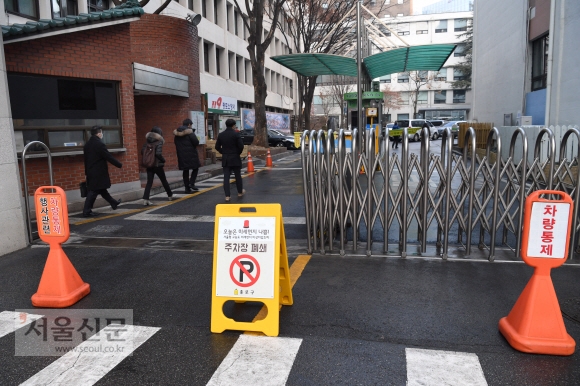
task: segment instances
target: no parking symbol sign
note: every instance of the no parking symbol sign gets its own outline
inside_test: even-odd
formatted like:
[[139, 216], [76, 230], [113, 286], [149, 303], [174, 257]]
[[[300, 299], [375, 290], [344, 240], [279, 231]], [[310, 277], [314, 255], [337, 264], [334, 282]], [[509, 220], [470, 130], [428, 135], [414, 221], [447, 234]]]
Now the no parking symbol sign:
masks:
[[254, 298], [266, 298], [270, 299], [274, 297], [274, 287], [275, 237], [276, 217], [220, 217], [219, 222], [217, 253], [216, 296]]

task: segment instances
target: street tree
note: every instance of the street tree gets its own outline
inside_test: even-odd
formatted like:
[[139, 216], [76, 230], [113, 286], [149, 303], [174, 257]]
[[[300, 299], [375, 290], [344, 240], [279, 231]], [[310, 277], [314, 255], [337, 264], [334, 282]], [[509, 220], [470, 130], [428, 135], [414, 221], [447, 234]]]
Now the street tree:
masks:
[[454, 69], [461, 73], [461, 79], [452, 82], [451, 84], [452, 88], [457, 89], [471, 89], [472, 63], [473, 34], [473, 23], [472, 19], [469, 19], [466, 31], [458, 36], [463, 38], [462, 45], [463, 43], [463, 52], [464, 56], [463, 61], [455, 65]]
[[[254, 140], [254, 145], [268, 148], [266, 109], [267, 86], [265, 78], [265, 53], [269, 46], [273, 38], [280, 15], [286, 0], [245, 0], [245, 8], [243, 11], [237, 0], [233, 0], [239, 13], [242, 17], [244, 25], [249, 32], [247, 50], [249, 54], [251, 63], [254, 91], [254, 109], [255, 113]], [[270, 29], [264, 29], [265, 25]]]
[[409, 80], [409, 97], [411, 102], [413, 106], [413, 113], [412, 117], [416, 119], [417, 111], [417, 106], [421, 89], [425, 86], [430, 87], [433, 77], [429, 75], [428, 71], [411, 71], [404, 74], [408, 74]]
[[[296, 53], [325, 53], [343, 55], [346, 51], [354, 52], [351, 47], [356, 44], [356, 17], [353, 8], [356, 2], [340, 0], [287, 0], [288, 6], [285, 14], [288, 27], [288, 35], [285, 35], [289, 46], [288, 37], [292, 42]], [[310, 126], [310, 121], [312, 102], [314, 98], [317, 76], [308, 77], [297, 75], [298, 81], [298, 106], [303, 106], [304, 110], [299, 109], [299, 121], [307, 130]], [[371, 0], [363, 0], [362, 4], [368, 7], [377, 3]], [[384, 9], [383, 4], [374, 7], [375, 12], [379, 13]], [[345, 16], [352, 11], [349, 17]]]
[[383, 114], [388, 115], [391, 109], [396, 109], [403, 105], [403, 100], [400, 93], [391, 90], [391, 86], [389, 84], [385, 84], [382, 88], [383, 96], [384, 107]]
[[339, 75], [334, 75], [330, 77], [330, 81], [328, 86], [326, 86], [335, 106], [339, 107], [341, 119], [340, 120], [341, 123], [340, 128], [347, 129], [348, 118], [345, 111], [343, 107], [345, 102], [344, 94], [351, 92], [355, 89], [356, 79], [352, 77], [345, 76]]

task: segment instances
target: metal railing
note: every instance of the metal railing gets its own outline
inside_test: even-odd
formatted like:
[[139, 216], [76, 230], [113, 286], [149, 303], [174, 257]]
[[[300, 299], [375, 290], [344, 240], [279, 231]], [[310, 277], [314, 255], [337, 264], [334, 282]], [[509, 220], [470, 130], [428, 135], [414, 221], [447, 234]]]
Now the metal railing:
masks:
[[[302, 143], [307, 138], [310, 145], [302, 147], [303, 177], [309, 252], [318, 251], [322, 254], [333, 251], [337, 246], [343, 256], [348, 244], [353, 251], [364, 245], [368, 256], [373, 255], [372, 242], [383, 242], [382, 254], [387, 254], [390, 243], [398, 247], [398, 255], [407, 256], [409, 245], [418, 245], [421, 253], [426, 254], [428, 245], [436, 245], [439, 257], [448, 258], [450, 245], [463, 247], [466, 255], [471, 255], [473, 245], [486, 252], [488, 260], [494, 261], [497, 246], [510, 249], [518, 257], [521, 244], [521, 231], [525, 199], [532, 192], [541, 189], [553, 189], [567, 192], [575, 201], [570, 254], [570, 259], [578, 249], [577, 241], [580, 230], [578, 215], [580, 170], [578, 158], [566, 159], [566, 154], [580, 154], [567, 150], [569, 140], [573, 135], [580, 140], [580, 131], [574, 127], [568, 130], [561, 141], [559, 164], [554, 162], [556, 146], [552, 130], [544, 128], [536, 139], [533, 162], [528, 162], [528, 140], [524, 131], [520, 128], [513, 133], [509, 147], [509, 158], [501, 159], [502, 142], [497, 128], [493, 128], [489, 134], [485, 151], [475, 149], [475, 131], [471, 127], [465, 134], [465, 146], [459, 154], [454, 152], [452, 133], [448, 128], [443, 135], [440, 154], [430, 153], [429, 129], [423, 128], [420, 155], [410, 153], [407, 130], [403, 128], [401, 156], [390, 151], [389, 137], [380, 137], [379, 149], [375, 149], [375, 129], [365, 132], [362, 145], [355, 129], [352, 134], [352, 146], [347, 150], [344, 131], [305, 131], [302, 135]], [[546, 135], [549, 143], [548, 156], [540, 157], [540, 143]], [[518, 149], [519, 159], [513, 158], [517, 143]]]
[[34, 241], [32, 229], [32, 222], [30, 210], [30, 206], [28, 194], [28, 184], [26, 166], [26, 158], [27, 152], [30, 147], [40, 145], [45, 149], [47, 154], [48, 164], [49, 178], [50, 186], [54, 186], [53, 175], [52, 162], [52, 158], [51, 153], [48, 147], [43, 142], [37, 141], [32, 141], [25, 146], [22, 152], [21, 161], [22, 159], [23, 186], [24, 184], [24, 198], [26, 214], [28, 235], [30, 244]]

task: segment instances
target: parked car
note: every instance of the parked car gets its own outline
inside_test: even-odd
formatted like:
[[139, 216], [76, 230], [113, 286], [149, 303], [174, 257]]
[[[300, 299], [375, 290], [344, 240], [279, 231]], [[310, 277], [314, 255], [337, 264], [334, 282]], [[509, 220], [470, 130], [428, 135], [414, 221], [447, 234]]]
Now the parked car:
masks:
[[422, 130], [423, 127], [428, 127], [430, 134], [430, 138], [435, 139], [437, 134], [435, 127], [428, 121], [424, 119], [414, 119], [410, 120], [402, 119], [403, 120], [397, 120], [400, 129], [407, 127], [409, 140], [416, 141], [416, 142], [421, 140]]
[[459, 131], [459, 124], [467, 121], [450, 121], [444, 125], [437, 128], [438, 134], [437, 134], [440, 139], [443, 135], [443, 133], [446, 128], [450, 128], [452, 132], [453, 138], [457, 138]]
[[433, 120], [429, 120], [429, 121], [433, 126], [438, 127], [443, 125], [447, 123], [447, 121], [446, 120], [438, 119], [431, 119]]
[[[292, 150], [296, 149], [294, 139], [294, 137], [285, 135], [275, 130], [268, 130], [268, 143], [270, 147], [285, 147]], [[247, 129], [239, 131], [242, 138], [244, 145], [252, 145], [254, 138], [254, 129]]]

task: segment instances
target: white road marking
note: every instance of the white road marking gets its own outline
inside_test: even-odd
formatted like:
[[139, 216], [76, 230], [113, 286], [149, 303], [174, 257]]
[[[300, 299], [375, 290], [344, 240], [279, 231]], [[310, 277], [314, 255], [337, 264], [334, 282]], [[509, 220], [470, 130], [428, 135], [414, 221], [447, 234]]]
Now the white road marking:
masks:
[[0, 312], [0, 338], [23, 327], [29, 324], [38, 319], [42, 318], [42, 315], [32, 314], [21, 312], [7, 311]]
[[303, 339], [241, 335], [236, 343], [222, 362], [210, 380], [207, 385], [215, 386], [220, 385], [254, 386], [259, 385], [285, 385], [301, 343]]
[[93, 336], [92, 340], [105, 334], [114, 335], [115, 339], [122, 340], [117, 343], [118, 352], [100, 352], [103, 343], [98, 341], [85, 341], [58, 359], [20, 385], [47, 385], [88, 386], [94, 384], [110, 371], [142, 344], [157, 332], [160, 328], [127, 325], [123, 327], [126, 331], [120, 332], [115, 335], [115, 331], [119, 331], [119, 326], [109, 325]]
[[480, 363], [476, 354], [468, 353], [422, 349], [406, 348], [407, 376], [407, 385], [412, 386], [419, 385], [423, 386], [432, 385], [443, 386], [441, 385], [454, 386], [470, 385], [473, 386], [488, 386]]
[[[164, 214], [155, 214], [150, 211], [145, 211], [126, 218], [124, 220], [156, 221], [185, 222], [202, 222], [215, 223], [215, 216], [197, 215], [186, 215]], [[283, 217], [283, 223], [286, 225], [290, 224], [297, 225], [305, 224], [307, 220], [303, 217]]]

